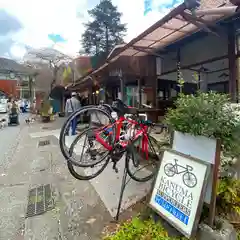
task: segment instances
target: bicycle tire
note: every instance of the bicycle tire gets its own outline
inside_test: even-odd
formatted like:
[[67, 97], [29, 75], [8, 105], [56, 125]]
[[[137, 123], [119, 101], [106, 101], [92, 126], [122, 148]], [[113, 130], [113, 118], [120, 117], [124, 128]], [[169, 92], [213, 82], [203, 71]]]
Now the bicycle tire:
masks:
[[[64, 157], [67, 161], [71, 161], [74, 165], [76, 163], [74, 159], [70, 156], [69, 152], [69, 148], [68, 150], [67, 147], [65, 143], [65, 137], [67, 130], [70, 125], [71, 121], [76, 117], [81, 114], [83, 114], [87, 111], [97, 111], [104, 115], [108, 117], [110, 123], [114, 123], [114, 119], [112, 118], [110, 114], [103, 110], [98, 108], [97, 106], [86, 106], [82, 108], [71, 114], [65, 122], [62, 127], [60, 133], [59, 141], [60, 149]], [[112, 137], [114, 141], [110, 144], [114, 145], [115, 141], [116, 126], [114, 125], [113, 124], [112, 131]]]
[[[160, 156], [157, 156], [158, 159], [156, 163], [156, 167], [155, 167], [153, 172], [147, 176], [142, 178], [138, 177], [135, 175], [136, 171], [134, 172], [132, 172], [131, 167], [131, 161], [134, 161], [134, 152], [133, 154], [134, 148], [133, 150], [134, 146], [132, 143], [128, 148], [127, 152], [126, 163], [126, 169], [129, 176], [134, 180], [138, 182], [146, 182], [153, 178], [157, 172], [158, 171], [158, 167], [160, 163]], [[152, 145], [152, 142], [159, 147], [159, 151], [161, 154], [164, 150], [160, 148], [158, 141], [153, 137], [148, 135], [149, 143], [150, 141]]]
[[[98, 129], [98, 127], [91, 127], [87, 129], [86, 129], [79, 134], [74, 140], [71, 145], [69, 149], [69, 152], [71, 159], [67, 161], [69, 162], [69, 161], [73, 163], [73, 165], [80, 167], [89, 167], [99, 164], [101, 162], [112, 153], [110, 152], [109, 152], [103, 156], [100, 160], [93, 162], [95, 163], [85, 164], [81, 163], [81, 159], [82, 160], [81, 158], [79, 163], [79, 161], [75, 161], [75, 160], [72, 156], [74, 152], [74, 147], [78, 142], [81, 137], [86, 134], [87, 136], [85, 137], [89, 136], [88, 133], [88, 131], [91, 131], [95, 129]], [[84, 155], [80, 156], [83, 157], [83, 156]], [[85, 143], [84, 144], [85, 146]]]
[[[182, 177], [183, 182], [185, 185], [186, 186], [190, 188], [194, 188], [197, 184], [197, 179], [195, 175], [193, 173], [189, 172], [185, 172]], [[190, 175], [193, 176], [194, 180], [195, 178], [195, 183], [193, 185], [189, 185], [186, 181], [184, 177], [185, 176], [188, 174], [189, 177]]]
[[75, 116], [76, 113], [80, 113], [81, 111], [85, 111], [84, 110], [89, 108], [93, 106], [86, 106], [84, 107], [83, 107], [77, 111], [71, 114], [64, 123], [61, 129], [59, 137], [59, 144], [61, 152], [65, 159], [68, 160], [69, 156], [69, 153], [64, 142], [64, 137], [66, 136], [64, 136], [68, 127], [69, 126], [71, 121], [70, 119], [74, 118], [71, 116]]
[[76, 166], [69, 161], [67, 161], [67, 166], [70, 173], [73, 177], [79, 180], [89, 180], [93, 179], [102, 173], [108, 164], [110, 160], [110, 158], [109, 156], [106, 160], [102, 160], [105, 161], [104, 165], [95, 173], [94, 174], [89, 176], [87, 175], [85, 175], [85, 173], [81, 175], [81, 174], [75, 171], [74, 166], [79, 168], [80, 167]]
[[176, 167], [171, 163], [167, 163], [164, 167], [164, 173], [169, 177], [173, 177], [176, 173], [175, 172], [171, 170], [172, 172], [170, 175], [167, 169], [167, 167], [171, 166], [170, 167], [170, 169], [175, 169]]

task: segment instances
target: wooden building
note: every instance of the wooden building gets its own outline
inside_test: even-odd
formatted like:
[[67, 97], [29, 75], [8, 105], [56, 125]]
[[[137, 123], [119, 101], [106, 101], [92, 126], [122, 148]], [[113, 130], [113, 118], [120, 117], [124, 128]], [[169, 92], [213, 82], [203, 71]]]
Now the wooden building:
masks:
[[[188, 93], [193, 93], [199, 88], [203, 91], [214, 90], [214, 91], [230, 93], [233, 101], [239, 101], [238, 93], [240, 84], [239, 73], [239, 42], [240, 20], [237, 8], [229, 2], [224, 0], [202, 0], [200, 10], [198, 10], [196, 16], [187, 11], [185, 4], [181, 4], [160, 20], [133, 40], [121, 47], [111, 53], [106, 62], [100, 67], [81, 79], [73, 88], [81, 90], [83, 85], [92, 87], [99, 86], [99, 89], [105, 88], [115, 90], [115, 95], [119, 91], [122, 98], [128, 101], [132, 98], [131, 104], [142, 109], [142, 103], [150, 102], [153, 108], [142, 110], [149, 112], [149, 116], [155, 120], [164, 114], [167, 107], [172, 106], [173, 101], [180, 90], [179, 83], [179, 79], [184, 79], [183, 92]], [[129, 87], [133, 87], [132, 96], [129, 93]], [[91, 94], [96, 95], [96, 90], [92, 89]], [[97, 93], [101, 92], [97, 89]]]

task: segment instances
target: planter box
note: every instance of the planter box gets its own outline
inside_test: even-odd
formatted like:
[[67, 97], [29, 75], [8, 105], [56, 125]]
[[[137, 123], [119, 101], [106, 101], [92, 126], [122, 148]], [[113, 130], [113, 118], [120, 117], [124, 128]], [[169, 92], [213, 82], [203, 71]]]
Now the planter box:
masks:
[[[175, 130], [174, 135], [172, 149], [174, 150], [196, 158], [209, 163], [213, 165], [215, 161], [216, 147], [216, 139], [212, 139], [202, 136], [195, 136], [188, 134], [186, 134], [176, 131]], [[204, 201], [209, 204], [210, 204], [211, 199], [212, 183], [212, 174], [210, 174], [210, 175], [207, 187], [205, 199]]]
[[199, 228], [196, 240], [236, 240], [237, 238], [236, 230], [234, 228], [228, 221], [221, 219], [216, 219], [220, 226], [220, 229], [215, 230], [211, 228], [207, 225], [202, 223], [202, 224], [199, 225]]

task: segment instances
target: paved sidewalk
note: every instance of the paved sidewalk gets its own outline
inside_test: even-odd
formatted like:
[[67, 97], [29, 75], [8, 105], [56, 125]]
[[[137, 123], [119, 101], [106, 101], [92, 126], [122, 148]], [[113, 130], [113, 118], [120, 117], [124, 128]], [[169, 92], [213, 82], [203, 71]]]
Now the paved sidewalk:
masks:
[[[25, 127], [21, 131], [21, 139], [16, 149], [15, 154], [5, 169], [0, 169], [0, 240], [27, 240], [31, 239], [38, 240], [52, 239], [83, 240], [88, 239], [95, 240], [100, 239], [101, 232], [105, 224], [111, 220], [110, 214], [107, 211], [98, 195], [90, 183], [86, 181], [76, 181], [69, 173], [65, 161], [62, 156], [59, 148], [57, 138], [49, 136], [43, 136], [40, 138], [31, 138], [29, 134], [42, 131], [42, 127], [47, 125], [35, 123]], [[43, 184], [50, 184], [53, 192], [54, 204], [54, 208], [43, 214], [29, 218], [25, 218], [25, 215], [28, 202], [28, 191]], [[49, 140], [51, 144], [39, 148], [38, 144], [40, 140]], [[54, 131], [54, 124], [48, 124], [48, 128]], [[57, 120], [59, 124], [62, 120]]]
[[0, 113], [0, 121], [3, 119], [8, 119], [8, 115], [5, 113]]

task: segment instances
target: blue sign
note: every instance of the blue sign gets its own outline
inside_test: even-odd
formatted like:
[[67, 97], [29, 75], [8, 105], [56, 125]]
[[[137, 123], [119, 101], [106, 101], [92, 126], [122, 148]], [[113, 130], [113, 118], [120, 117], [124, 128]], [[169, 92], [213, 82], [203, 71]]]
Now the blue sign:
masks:
[[155, 197], [155, 202], [162, 207], [168, 212], [172, 215], [178, 219], [186, 225], [188, 225], [189, 218], [190, 217], [186, 215], [174, 206], [168, 202], [163, 199], [160, 195], [156, 194]]

